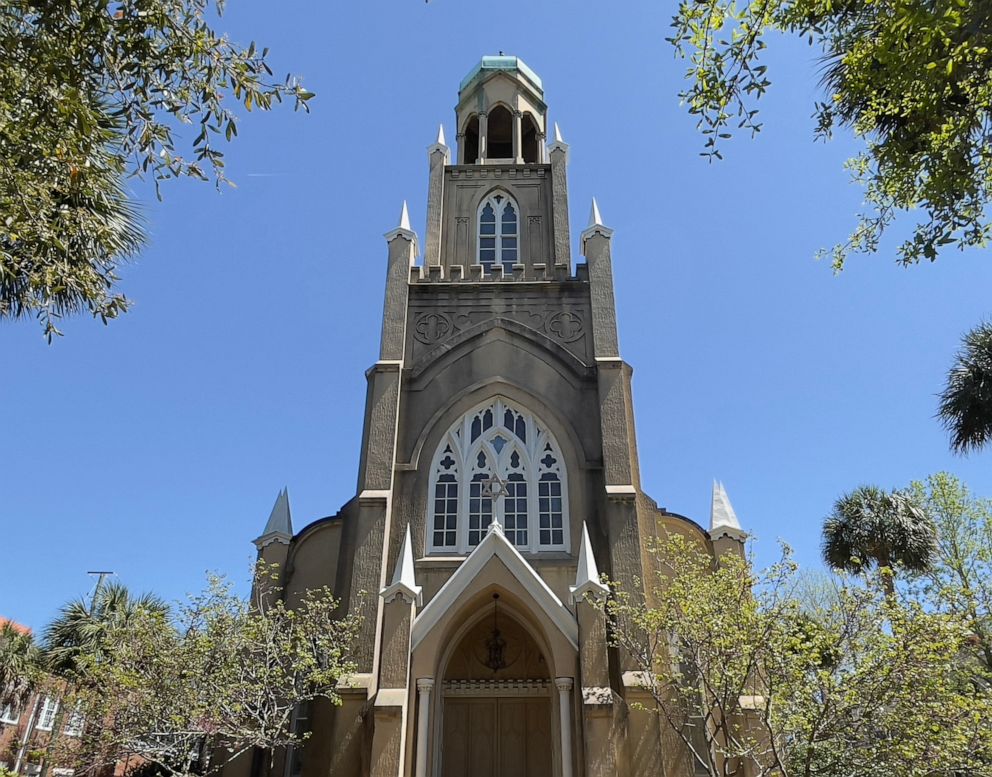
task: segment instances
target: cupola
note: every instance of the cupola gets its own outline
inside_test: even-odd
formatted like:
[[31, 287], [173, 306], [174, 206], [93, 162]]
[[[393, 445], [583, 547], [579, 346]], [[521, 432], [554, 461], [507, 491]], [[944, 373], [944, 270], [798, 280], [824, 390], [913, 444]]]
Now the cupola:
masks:
[[546, 108], [541, 78], [518, 57], [501, 54], [494, 56], [484, 56], [461, 82], [456, 113], [459, 164], [539, 164], [545, 162]]

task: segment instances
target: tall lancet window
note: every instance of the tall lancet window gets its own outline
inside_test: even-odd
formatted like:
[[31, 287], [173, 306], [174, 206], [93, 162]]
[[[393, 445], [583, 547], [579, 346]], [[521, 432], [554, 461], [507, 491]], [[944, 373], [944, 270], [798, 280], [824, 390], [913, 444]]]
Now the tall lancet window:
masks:
[[514, 264], [518, 262], [519, 210], [515, 202], [506, 193], [498, 192], [489, 196], [482, 204], [479, 210], [479, 234], [478, 263], [482, 265], [486, 274], [490, 274], [494, 265], [501, 265], [507, 274]]
[[467, 553], [480, 543], [494, 522], [499, 525], [509, 541], [523, 552], [567, 550], [569, 544], [566, 471], [559, 446], [545, 425], [531, 414], [502, 398], [496, 398], [468, 413], [449, 429], [443, 438], [433, 459], [428, 522], [428, 548], [433, 553]]

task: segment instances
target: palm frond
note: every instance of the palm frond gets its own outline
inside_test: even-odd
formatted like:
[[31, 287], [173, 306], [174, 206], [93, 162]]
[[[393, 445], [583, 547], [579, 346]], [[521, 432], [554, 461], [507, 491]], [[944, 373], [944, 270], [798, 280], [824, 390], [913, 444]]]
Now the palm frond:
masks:
[[900, 566], [915, 572], [925, 571], [931, 564], [936, 552], [936, 531], [933, 521], [924, 509], [903, 492], [886, 492], [876, 486], [866, 485], [857, 488], [836, 500], [832, 514], [824, 521], [821, 550], [825, 563], [833, 569], [860, 572], [871, 566]]
[[937, 415], [950, 434], [952, 450], [958, 453], [966, 453], [980, 448], [992, 441], [992, 322], [984, 322], [964, 335], [961, 348], [948, 374], [946, 386], [941, 393]]
[[0, 625], [0, 709], [9, 706], [16, 710], [26, 702], [37, 682], [40, 663], [40, 652], [30, 632], [23, 632], [14, 627], [12, 623], [6, 622]]

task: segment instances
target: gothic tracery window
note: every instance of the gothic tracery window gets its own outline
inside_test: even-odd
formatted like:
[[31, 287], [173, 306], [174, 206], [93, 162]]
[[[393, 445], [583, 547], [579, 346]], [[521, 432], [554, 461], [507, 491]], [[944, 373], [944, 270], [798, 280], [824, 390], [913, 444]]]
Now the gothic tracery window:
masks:
[[509, 541], [522, 551], [568, 550], [568, 522], [566, 473], [559, 447], [547, 428], [535, 417], [500, 398], [495, 399], [465, 415], [444, 436], [433, 459], [428, 518], [428, 545], [431, 552], [466, 553], [480, 543], [494, 521], [498, 522]]
[[478, 263], [482, 265], [484, 273], [489, 274], [495, 265], [501, 265], [507, 274], [514, 264], [518, 262], [519, 212], [516, 203], [503, 192], [496, 192], [488, 197], [480, 206], [478, 224], [479, 230]]

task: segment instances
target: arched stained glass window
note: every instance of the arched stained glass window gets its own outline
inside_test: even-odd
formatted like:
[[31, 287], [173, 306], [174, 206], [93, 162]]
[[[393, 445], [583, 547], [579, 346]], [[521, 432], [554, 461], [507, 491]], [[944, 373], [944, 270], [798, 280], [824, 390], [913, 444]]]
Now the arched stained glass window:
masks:
[[506, 273], [518, 262], [519, 252], [519, 211], [515, 202], [506, 193], [496, 192], [488, 197], [480, 206], [478, 223], [479, 231], [478, 261], [486, 274], [491, 273], [493, 267], [500, 264]]
[[428, 545], [430, 552], [466, 553], [480, 543], [494, 522], [498, 523], [508, 540], [522, 551], [567, 550], [569, 544], [566, 475], [560, 448], [546, 427], [531, 414], [498, 397], [468, 413], [448, 430], [435, 455], [432, 473]]

